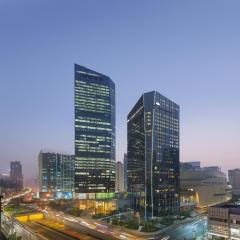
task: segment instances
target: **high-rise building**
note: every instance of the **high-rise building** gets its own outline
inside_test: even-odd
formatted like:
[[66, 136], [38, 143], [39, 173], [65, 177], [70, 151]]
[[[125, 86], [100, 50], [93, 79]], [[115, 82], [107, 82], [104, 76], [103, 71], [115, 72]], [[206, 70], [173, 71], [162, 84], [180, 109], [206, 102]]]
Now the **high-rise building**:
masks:
[[229, 183], [231, 184], [232, 188], [232, 194], [234, 195], [238, 195], [236, 196], [240, 195], [240, 169], [233, 169], [235, 170], [230, 170], [228, 171]]
[[39, 182], [39, 188], [40, 192], [53, 192], [51, 193], [57, 192], [61, 193], [62, 192], [74, 192], [74, 155], [68, 155], [60, 153], [50, 152], [45, 152], [41, 151], [38, 158]]
[[127, 189], [127, 155], [125, 152], [123, 161], [124, 169], [124, 190], [126, 193]]
[[134, 197], [134, 205], [135, 209], [140, 211], [145, 217], [149, 217], [160, 216], [164, 214], [173, 214], [179, 212], [179, 106], [156, 91], [152, 91], [143, 94], [128, 115], [127, 120], [127, 129], [128, 133], [127, 150], [128, 192], [131, 192]]
[[16, 188], [21, 189], [23, 186], [23, 181], [22, 166], [20, 162], [21, 161], [14, 161], [10, 162], [10, 175], [11, 181], [15, 184]]
[[109, 77], [84, 67], [75, 64], [75, 186], [76, 198], [83, 199], [94, 199], [98, 193], [108, 195], [115, 192], [115, 84]]
[[124, 192], [124, 167], [123, 163], [118, 161], [116, 164], [116, 179], [115, 188], [116, 192]]

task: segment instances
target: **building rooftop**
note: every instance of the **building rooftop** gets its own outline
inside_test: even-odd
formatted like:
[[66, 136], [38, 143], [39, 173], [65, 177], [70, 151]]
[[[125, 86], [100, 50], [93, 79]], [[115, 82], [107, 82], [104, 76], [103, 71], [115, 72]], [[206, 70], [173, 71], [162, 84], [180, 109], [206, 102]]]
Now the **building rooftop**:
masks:
[[218, 204], [211, 207], [221, 208], [228, 209], [229, 209], [231, 213], [236, 214], [240, 214], [240, 205], [238, 205], [230, 203], [221, 203], [223, 204]]
[[238, 205], [227, 203], [221, 203], [223, 204], [218, 204], [212, 207], [228, 208], [239, 208], [240, 210], [240, 205]]

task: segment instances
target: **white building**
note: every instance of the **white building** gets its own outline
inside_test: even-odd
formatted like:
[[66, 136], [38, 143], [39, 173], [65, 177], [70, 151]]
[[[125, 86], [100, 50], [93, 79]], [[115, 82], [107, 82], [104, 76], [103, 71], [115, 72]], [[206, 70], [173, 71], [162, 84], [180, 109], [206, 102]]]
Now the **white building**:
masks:
[[215, 167], [206, 167], [199, 170], [181, 170], [180, 175], [180, 182], [181, 190], [190, 190], [195, 192], [195, 198], [196, 206], [201, 209], [207, 209], [207, 207], [224, 202], [229, 200], [231, 196], [229, 194], [226, 175], [222, 172], [221, 172], [219, 168]]
[[116, 174], [115, 189], [116, 192], [124, 192], [124, 167], [122, 162], [117, 162], [116, 165]]

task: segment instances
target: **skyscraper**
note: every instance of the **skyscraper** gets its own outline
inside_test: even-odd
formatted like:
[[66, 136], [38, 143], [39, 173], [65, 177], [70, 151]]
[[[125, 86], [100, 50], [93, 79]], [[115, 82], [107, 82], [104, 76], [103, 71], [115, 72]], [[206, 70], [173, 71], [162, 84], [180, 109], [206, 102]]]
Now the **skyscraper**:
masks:
[[95, 198], [97, 193], [111, 193], [115, 192], [115, 84], [109, 77], [84, 67], [75, 64], [75, 186], [76, 198], [83, 198], [87, 199], [91, 198]]
[[135, 201], [135, 208], [146, 217], [160, 216], [164, 214], [173, 214], [179, 212], [179, 106], [156, 91], [152, 91], [143, 94], [128, 115], [127, 120], [128, 124], [127, 129], [128, 142], [127, 151], [128, 191], [134, 195]]
[[23, 186], [23, 181], [22, 166], [20, 161], [13, 161], [11, 162], [10, 163], [10, 177], [12, 182], [13, 182], [17, 189], [21, 189]]
[[124, 192], [124, 167], [123, 163], [118, 161], [116, 164], [116, 186], [115, 188], [116, 192]]
[[46, 152], [40, 151], [38, 159], [38, 166], [39, 174], [38, 172], [39, 182], [39, 188], [40, 192], [74, 192], [74, 155], [68, 155], [59, 153], [51, 152]]

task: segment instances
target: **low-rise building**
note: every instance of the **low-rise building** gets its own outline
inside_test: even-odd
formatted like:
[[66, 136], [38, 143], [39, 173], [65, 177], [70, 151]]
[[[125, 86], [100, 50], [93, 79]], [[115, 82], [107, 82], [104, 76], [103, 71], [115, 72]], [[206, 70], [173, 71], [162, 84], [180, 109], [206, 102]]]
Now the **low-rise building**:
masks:
[[232, 188], [232, 194], [236, 196], [239, 196], [240, 194], [240, 169], [233, 169], [235, 170], [230, 170], [228, 171], [229, 183], [231, 184]]
[[186, 190], [181, 190], [180, 195], [180, 208], [181, 212], [192, 210], [195, 210], [197, 206], [198, 201], [197, 200], [197, 193], [192, 189], [184, 189]]
[[68, 155], [59, 153], [51, 152], [45, 152], [41, 151], [39, 155], [38, 161], [39, 173], [39, 187], [40, 195], [42, 192], [44, 196], [49, 194], [53, 194], [57, 198], [68, 198], [72, 197], [72, 194], [74, 190], [74, 155]]
[[181, 162], [180, 164], [180, 168], [183, 170], [201, 170], [201, 165], [199, 161], [193, 161], [189, 162]]
[[220, 204], [208, 208], [208, 239], [230, 240], [240, 240], [240, 207], [239, 205], [227, 204]]
[[[215, 205], [230, 200], [226, 176], [219, 168], [215, 167], [207, 167], [198, 169], [190, 168], [181, 168], [180, 173], [180, 185], [182, 194], [188, 191], [193, 193], [194, 201], [191, 197], [191, 203], [195, 202], [198, 209], [202, 211], [207, 210], [207, 206]], [[181, 206], [187, 203], [181, 202]], [[180, 200], [184, 200], [182, 196]], [[185, 199], [186, 202], [186, 197]]]

